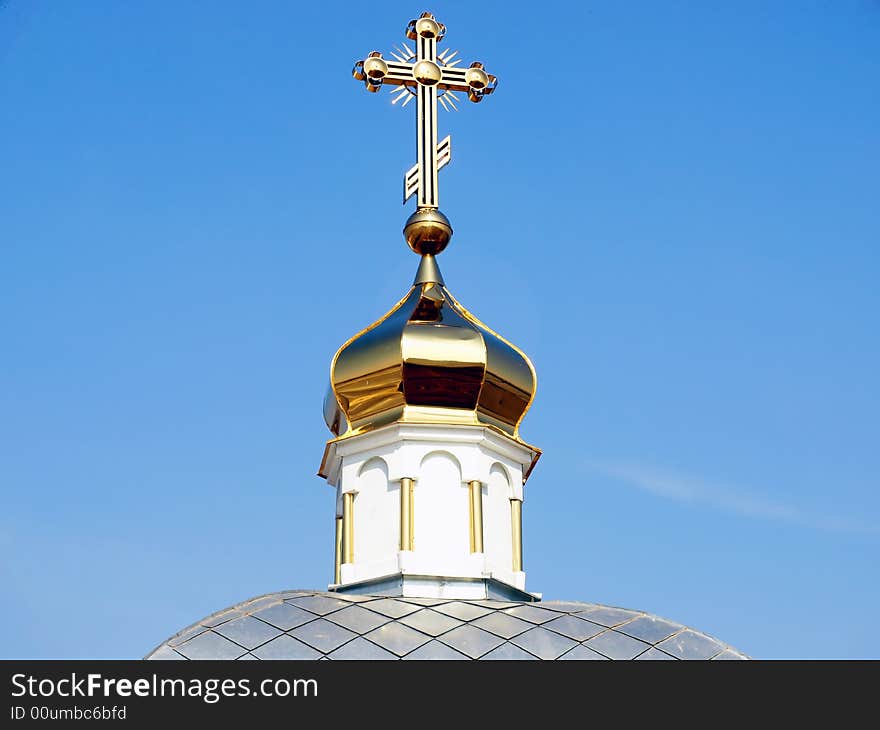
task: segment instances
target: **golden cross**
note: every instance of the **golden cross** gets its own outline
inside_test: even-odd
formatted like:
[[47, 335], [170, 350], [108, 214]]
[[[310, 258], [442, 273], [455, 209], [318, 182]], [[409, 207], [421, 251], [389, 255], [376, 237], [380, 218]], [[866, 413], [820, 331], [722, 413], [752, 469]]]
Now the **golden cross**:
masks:
[[403, 99], [403, 106], [413, 99], [417, 99], [417, 164], [404, 175], [404, 203], [417, 192], [417, 210], [439, 208], [438, 171], [451, 159], [451, 140], [448, 135], [438, 146], [437, 139], [437, 122], [438, 100], [445, 109], [456, 108], [456, 92], [466, 92], [473, 103], [496, 90], [497, 78], [485, 72], [481, 63], [475, 61], [467, 69], [454, 67], [461, 61], [455, 59], [457, 52], [449, 50], [437, 55], [437, 46], [446, 33], [445, 26], [437, 22], [432, 14], [425, 12], [417, 19], [410, 21], [406, 30], [406, 37], [416, 42], [414, 51], [406, 44], [391, 54], [395, 60], [384, 60], [380, 52], [373, 50], [366, 59], [356, 62], [353, 73], [355, 78], [364, 82], [368, 91], [376, 92], [384, 83], [402, 88], [391, 90], [395, 97], [393, 104]]

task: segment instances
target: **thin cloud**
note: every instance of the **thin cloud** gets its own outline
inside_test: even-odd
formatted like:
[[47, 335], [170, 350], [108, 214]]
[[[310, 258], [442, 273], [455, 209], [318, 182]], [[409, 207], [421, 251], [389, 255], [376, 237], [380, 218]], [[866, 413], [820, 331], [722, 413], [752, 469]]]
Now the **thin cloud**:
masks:
[[685, 503], [706, 505], [727, 512], [753, 518], [789, 523], [820, 530], [861, 533], [875, 535], [879, 533], [877, 527], [860, 521], [836, 516], [811, 514], [794, 505], [763, 498], [743, 489], [731, 487], [682, 474], [647, 466], [627, 464], [594, 464], [589, 464], [590, 469], [665, 499]]

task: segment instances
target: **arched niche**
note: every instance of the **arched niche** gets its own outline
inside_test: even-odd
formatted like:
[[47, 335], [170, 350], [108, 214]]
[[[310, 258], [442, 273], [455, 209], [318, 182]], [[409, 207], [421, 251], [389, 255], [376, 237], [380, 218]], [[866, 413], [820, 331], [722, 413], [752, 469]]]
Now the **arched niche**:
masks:
[[365, 462], [359, 471], [357, 479], [357, 495], [354, 502], [355, 522], [355, 554], [357, 563], [365, 563], [392, 558], [398, 549], [398, 497], [397, 490], [392, 488], [388, 479], [388, 466], [382, 458], [374, 457]]
[[490, 469], [488, 483], [485, 489], [483, 505], [484, 545], [488, 569], [493, 572], [509, 572], [512, 568], [512, 536], [510, 500], [513, 495], [507, 469], [499, 463], [494, 463]]
[[467, 555], [469, 551], [468, 493], [462, 482], [460, 462], [447, 451], [432, 451], [422, 459], [414, 491], [415, 523], [415, 552], [424, 558], [441, 560], [449, 555]]

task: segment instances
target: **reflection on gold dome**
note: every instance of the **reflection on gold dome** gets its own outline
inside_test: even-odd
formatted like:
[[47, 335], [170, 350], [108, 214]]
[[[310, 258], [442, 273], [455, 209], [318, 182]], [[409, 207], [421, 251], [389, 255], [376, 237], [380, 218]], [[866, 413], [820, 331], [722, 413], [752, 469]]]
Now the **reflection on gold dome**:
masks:
[[463, 308], [446, 288], [432, 255], [423, 258], [412, 289], [384, 317], [349, 340], [338, 350], [331, 366], [331, 392], [325, 405], [325, 419], [334, 435], [345, 437], [396, 422], [492, 426], [519, 440], [518, 428], [537, 390], [535, 370], [526, 355]]

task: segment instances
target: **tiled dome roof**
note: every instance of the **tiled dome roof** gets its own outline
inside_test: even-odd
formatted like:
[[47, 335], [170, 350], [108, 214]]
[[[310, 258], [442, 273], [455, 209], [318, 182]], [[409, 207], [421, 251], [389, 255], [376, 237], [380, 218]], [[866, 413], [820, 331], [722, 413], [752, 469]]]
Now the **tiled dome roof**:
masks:
[[590, 603], [550, 601], [531, 603], [509, 601], [412, 598], [292, 590], [260, 596], [214, 614], [174, 635], [151, 652], [145, 659], [484, 659], [569, 660], [592, 659], [749, 659], [746, 655], [710, 636], [665, 619], [643, 612]]

